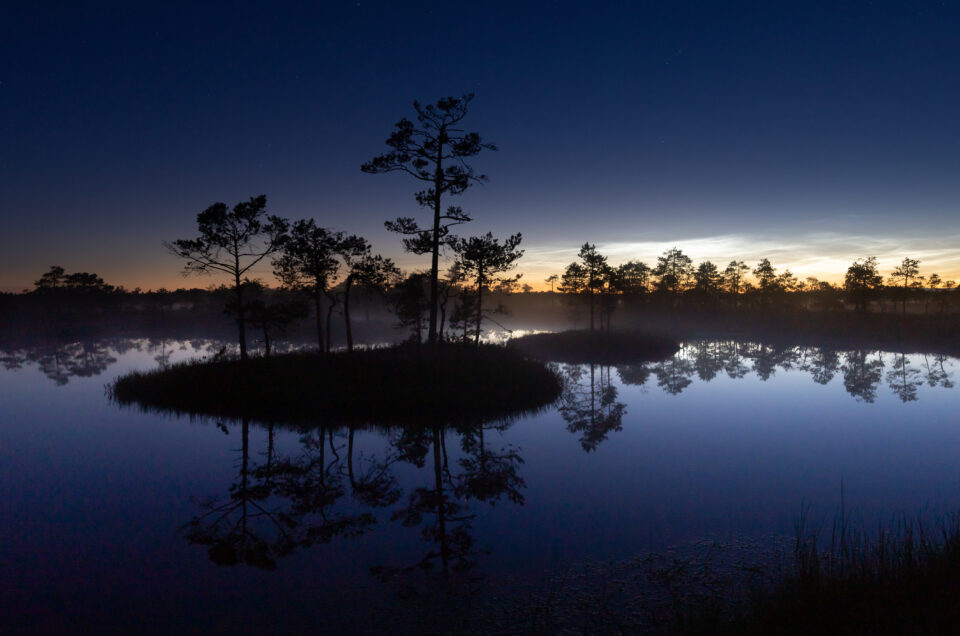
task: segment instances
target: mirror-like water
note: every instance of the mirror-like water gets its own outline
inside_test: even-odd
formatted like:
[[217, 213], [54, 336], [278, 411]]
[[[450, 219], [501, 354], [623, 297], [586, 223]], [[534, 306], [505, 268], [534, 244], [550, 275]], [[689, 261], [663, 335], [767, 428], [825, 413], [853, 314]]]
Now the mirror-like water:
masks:
[[361, 630], [449, 624], [487, 610], [477, 606], [540, 585], [546, 576], [583, 561], [615, 560], [704, 538], [792, 536], [794, 519], [806, 503], [814, 520], [829, 520], [844, 493], [845, 507], [870, 524], [898, 513], [935, 515], [960, 508], [960, 394], [954, 386], [957, 360], [945, 356], [804, 348], [785, 349], [733, 341], [688, 343], [669, 361], [627, 366], [556, 365], [566, 387], [558, 403], [536, 415], [457, 428], [387, 429], [372, 427], [297, 429], [246, 422], [219, 422], [120, 409], [108, 401], [103, 387], [119, 374], [218, 352], [221, 343], [132, 340], [41, 346], [2, 353], [0, 376], [0, 513], [1, 616], [16, 628], [46, 631], [125, 627], [159, 632]]

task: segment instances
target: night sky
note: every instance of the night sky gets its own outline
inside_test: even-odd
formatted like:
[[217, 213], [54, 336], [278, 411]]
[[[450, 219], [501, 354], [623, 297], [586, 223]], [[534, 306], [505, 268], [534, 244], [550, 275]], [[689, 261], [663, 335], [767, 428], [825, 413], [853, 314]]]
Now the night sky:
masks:
[[[413, 117], [412, 101], [475, 92], [466, 126], [501, 148], [471, 162], [491, 180], [458, 200], [476, 219], [460, 229], [464, 235], [524, 233], [523, 280], [537, 286], [572, 260], [583, 241], [594, 242], [615, 264], [634, 257], [654, 265], [658, 254], [676, 244], [697, 262], [770, 259], [779, 270], [837, 280], [854, 258], [877, 255], [884, 274], [905, 256], [921, 259], [921, 273], [960, 278], [960, 11], [954, 2], [765, 2], [454, 2], [184, 3], [4, 3], [0, 18], [0, 291], [21, 291], [55, 263], [72, 271], [91, 271], [127, 288], [206, 286], [219, 279], [179, 277], [183, 262], [163, 251], [162, 241], [196, 236], [195, 215], [216, 200], [231, 204], [265, 192], [271, 213], [363, 235], [406, 268], [428, 267], [428, 258], [402, 254], [399, 238], [383, 229], [383, 221], [402, 215], [427, 219], [412, 197], [419, 184], [401, 175], [363, 175], [359, 165], [386, 150], [384, 141], [400, 117]], [[272, 283], [268, 266], [258, 274]]]

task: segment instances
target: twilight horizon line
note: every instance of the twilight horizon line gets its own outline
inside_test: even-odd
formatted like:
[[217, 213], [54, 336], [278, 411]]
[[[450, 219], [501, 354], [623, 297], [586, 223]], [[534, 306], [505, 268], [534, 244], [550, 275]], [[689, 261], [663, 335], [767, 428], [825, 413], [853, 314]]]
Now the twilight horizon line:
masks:
[[[641, 261], [654, 268], [658, 256], [675, 246], [693, 259], [695, 265], [710, 260], [722, 270], [732, 260], [744, 260], [751, 269], [762, 259], [769, 259], [779, 273], [789, 270], [801, 280], [811, 276], [833, 284], [841, 284], [847, 267], [857, 259], [876, 256], [880, 272], [886, 277], [905, 257], [919, 259], [922, 274], [938, 273], [943, 280], [960, 280], [960, 256], [948, 249], [960, 241], [960, 235], [942, 235], [934, 239], [926, 238], [900, 239], [842, 235], [837, 233], [819, 232], [771, 245], [771, 238], [758, 235], [734, 234], [676, 240], [625, 241], [625, 240], [529, 243], [526, 234], [520, 248], [526, 251], [516, 271], [523, 274], [520, 284], [529, 284], [536, 292], [550, 289], [544, 279], [553, 274], [561, 275], [568, 264], [574, 261], [583, 242], [591, 243], [615, 266], [627, 261]], [[188, 288], [206, 288], [219, 282], [222, 277], [217, 275], [182, 275], [182, 261], [167, 253], [170, 267], [163, 272], [139, 270], [130, 264], [121, 267], [128, 275], [53, 258], [49, 264], [63, 266], [68, 272], [85, 271], [99, 274], [107, 283], [131, 290], [138, 288], [145, 290]], [[405, 272], [423, 270], [429, 266], [429, 260], [403, 252], [399, 244], [392, 250], [381, 250], [375, 245], [374, 251], [394, 259]], [[254, 268], [252, 277], [272, 286], [278, 285], [268, 261]], [[10, 293], [29, 291], [45, 269], [32, 274], [28, 284], [8, 285], [0, 291]]]

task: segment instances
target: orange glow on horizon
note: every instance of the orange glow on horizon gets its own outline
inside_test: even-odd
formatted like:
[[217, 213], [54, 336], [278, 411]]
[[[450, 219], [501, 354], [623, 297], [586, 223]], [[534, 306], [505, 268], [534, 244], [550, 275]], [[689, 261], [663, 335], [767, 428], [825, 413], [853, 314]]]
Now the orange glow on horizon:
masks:
[[[762, 258], [769, 258], [779, 275], [788, 269], [802, 282], [811, 276], [834, 285], [842, 285], [846, 270], [856, 259], [877, 255], [880, 272], [885, 281], [904, 257], [919, 258], [922, 276], [938, 273], [943, 281], [952, 280], [960, 282], [960, 254], [949, 248], [955, 238], [946, 236], [938, 239], [924, 240], [917, 238], [899, 241], [843, 238], [809, 238], [771, 248], [768, 242], [730, 237], [718, 237], [674, 242], [612, 243], [595, 242], [597, 249], [614, 267], [631, 260], [641, 261], [654, 268], [659, 255], [675, 246], [691, 258], [695, 267], [701, 262], [710, 260], [722, 271], [731, 260], [744, 260], [751, 272]], [[230, 283], [225, 276], [182, 276], [177, 260], [158, 254], [155, 261], [140, 260], [131, 265], [123, 259], [60, 263], [68, 272], [85, 271], [96, 273], [109, 284], [132, 290], [138, 287], [142, 290], [206, 289]], [[555, 291], [567, 265], [578, 260], [579, 243], [571, 241], [556, 246], [537, 244], [524, 246], [526, 252], [515, 271], [523, 274], [518, 288], [528, 284], [535, 292], [549, 291], [548, 276], [556, 275]], [[0, 292], [15, 293], [32, 290], [35, 282], [51, 265], [47, 263], [33, 271], [0, 271]], [[422, 271], [428, 268], [429, 259], [401, 252], [394, 245], [392, 250], [382, 250], [383, 255], [393, 259], [404, 272]], [[250, 276], [272, 287], [279, 286], [268, 263], [258, 266]], [[442, 271], [449, 265], [448, 261], [441, 265]]]

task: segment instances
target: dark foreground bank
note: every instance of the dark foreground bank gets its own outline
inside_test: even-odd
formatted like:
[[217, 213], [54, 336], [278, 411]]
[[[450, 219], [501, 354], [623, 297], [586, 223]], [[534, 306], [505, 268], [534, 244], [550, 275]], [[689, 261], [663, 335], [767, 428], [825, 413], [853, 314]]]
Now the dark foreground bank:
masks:
[[540, 591], [520, 600], [512, 633], [671, 634], [797, 634], [958, 634], [960, 629], [960, 518], [957, 514], [929, 528], [920, 521], [902, 518], [892, 525], [868, 533], [847, 523], [841, 513], [831, 526], [814, 531], [799, 522], [794, 545], [778, 555], [777, 546], [760, 547], [738, 539], [732, 543], [701, 543], [675, 547], [663, 553], [643, 554], [624, 562], [576, 564], [547, 582]]
[[868, 534], [850, 526], [840, 517], [828, 533], [809, 532], [799, 523], [792, 572], [771, 591], [760, 595], [746, 615], [723, 626], [726, 633], [775, 634], [847, 633], [854, 634], [960, 634], [960, 517], [955, 515], [931, 528], [918, 521], [902, 519], [893, 526]]
[[143, 408], [237, 419], [296, 422], [331, 421], [428, 424], [491, 419], [539, 408], [558, 398], [561, 388], [558, 378], [545, 365], [511, 349], [492, 345], [475, 346], [404, 346], [320, 355], [314, 352], [241, 360], [196, 361], [150, 372], [134, 372], [118, 379], [110, 388], [111, 397], [121, 405], [138, 405]]

